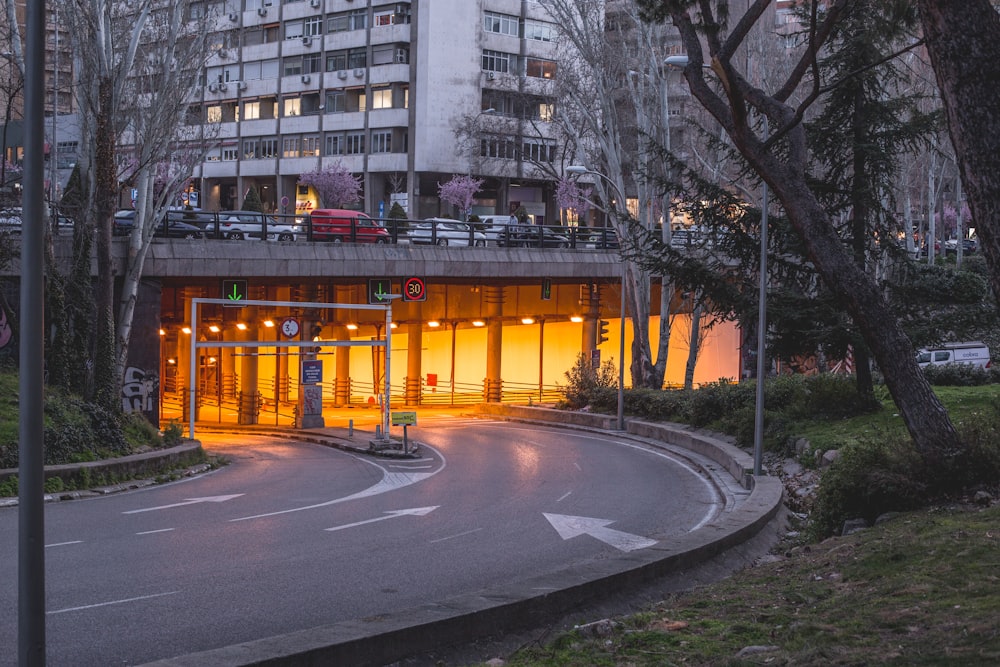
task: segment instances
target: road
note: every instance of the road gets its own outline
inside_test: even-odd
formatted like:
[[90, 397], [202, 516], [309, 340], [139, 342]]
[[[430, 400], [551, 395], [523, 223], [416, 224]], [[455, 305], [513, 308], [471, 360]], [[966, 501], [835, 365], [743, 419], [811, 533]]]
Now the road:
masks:
[[[674, 537], [709, 522], [731, 500], [688, 462], [608, 435], [453, 417], [410, 428], [410, 438], [423, 443], [417, 460], [382, 460], [312, 444], [245, 435], [198, 434], [206, 449], [228, 458], [229, 466], [184, 481], [96, 499], [52, 503], [46, 506], [47, 664], [85, 666], [130, 665], [406, 608], [629, 551], [661, 548]], [[0, 510], [0, 617], [0, 646], [17, 646], [17, 509]], [[15, 650], [0, 653], [0, 665], [16, 664]]]

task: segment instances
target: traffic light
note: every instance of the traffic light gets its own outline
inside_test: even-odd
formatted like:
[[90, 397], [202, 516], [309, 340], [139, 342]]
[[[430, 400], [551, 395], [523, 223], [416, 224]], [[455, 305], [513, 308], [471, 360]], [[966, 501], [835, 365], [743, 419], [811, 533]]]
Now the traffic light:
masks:
[[598, 331], [598, 345], [605, 343], [609, 340], [608, 335], [608, 329], [609, 321], [605, 320], [599, 320], [598, 323], [599, 326]]

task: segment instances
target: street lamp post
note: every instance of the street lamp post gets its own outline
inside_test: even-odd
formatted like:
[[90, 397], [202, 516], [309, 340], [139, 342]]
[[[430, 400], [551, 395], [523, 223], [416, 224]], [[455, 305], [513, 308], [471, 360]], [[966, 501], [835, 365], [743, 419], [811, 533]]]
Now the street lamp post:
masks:
[[[622, 259], [621, 287], [620, 320], [619, 370], [617, 400], [617, 430], [625, 430], [624, 421], [624, 365], [625, 343], [625, 325], [626, 303], [625, 295], [626, 279], [626, 262]], [[590, 174], [606, 181], [620, 198], [620, 201], [625, 202], [625, 197], [619, 188], [610, 178], [603, 174], [580, 165], [572, 165], [565, 168], [566, 173], [575, 175]]]

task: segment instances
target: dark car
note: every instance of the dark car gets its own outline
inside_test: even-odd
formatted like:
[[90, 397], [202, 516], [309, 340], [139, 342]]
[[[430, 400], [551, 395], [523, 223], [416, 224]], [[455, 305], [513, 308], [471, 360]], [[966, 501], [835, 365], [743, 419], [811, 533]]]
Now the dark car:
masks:
[[550, 227], [542, 225], [520, 224], [510, 226], [507, 239], [505, 239], [505, 245], [516, 247], [566, 248], [570, 247], [570, 239], [561, 233], [562, 227]]
[[[168, 216], [166, 220], [158, 222], [154, 231], [154, 237], [179, 238], [204, 238], [205, 234], [201, 227], [179, 220], [175, 220]], [[122, 210], [115, 214], [113, 226], [113, 235], [127, 235], [131, 233], [134, 225], [135, 210]]]

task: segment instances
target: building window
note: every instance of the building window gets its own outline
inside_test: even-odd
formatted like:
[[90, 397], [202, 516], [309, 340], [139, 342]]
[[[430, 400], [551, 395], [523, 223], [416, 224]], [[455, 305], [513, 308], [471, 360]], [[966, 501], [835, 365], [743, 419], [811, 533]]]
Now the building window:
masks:
[[314, 36], [318, 36], [322, 34], [323, 20], [321, 16], [306, 18], [304, 24], [304, 35]]
[[347, 60], [348, 68], [363, 68], [367, 67], [367, 60], [366, 49], [362, 48], [358, 48], [349, 50]]
[[488, 11], [484, 13], [484, 30], [491, 33], [502, 34], [516, 37], [520, 34], [518, 28], [519, 21], [517, 16]]
[[325, 143], [324, 154], [328, 156], [335, 155], [342, 155], [344, 152], [344, 135], [336, 134], [337, 135], [329, 134], [325, 138]]
[[303, 157], [314, 156], [320, 156], [320, 139], [318, 135], [311, 136], [302, 137], [302, 147], [301, 154]]
[[289, 76], [298, 75], [303, 72], [302, 65], [302, 56], [294, 56], [292, 57], [288, 57], [283, 60], [282, 76]]
[[243, 76], [246, 81], [269, 79], [273, 79], [278, 77], [279, 65], [277, 59], [271, 60], [247, 62], [244, 66]]
[[284, 37], [286, 40], [295, 39], [299, 39], [303, 36], [304, 24], [302, 20], [288, 21], [284, 26]]
[[484, 135], [480, 141], [481, 145], [480, 152], [480, 157], [515, 159], [516, 155], [515, 142], [510, 138], [497, 135]]
[[371, 109], [387, 109], [392, 108], [392, 90], [388, 87], [383, 87], [379, 88], [373, 88], [371, 94]]
[[512, 64], [516, 62], [516, 55], [507, 53], [489, 50], [484, 50], [482, 57], [482, 68], [484, 71], [509, 72], [512, 70]]
[[300, 144], [299, 137], [284, 137], [282, 140], [282, 157], [289, 158], [300, 157]]
[[342, 91], [328, 91], [326, 95], [326, 100], [325, 109], [326, 113], [343, 113], [346, 109], [346, 94]]
[[364, 154], [365, 150], [365, 135], [362, 133], [351, 133], [346, 135], [346, 140], [345, 153], [349, 155], [354, 154]]
[[346, 52], [337, 52], [328, 54], [326, 55], [326, 71], [331, 72], [345, 70], [347, 69], [347, 56]]
[[283, 99], [283, 116], [297, 116], [301, 115], [301, 98], [297, 97], [291, 97]]
[[303, 56], [303, 73], [318, 73], [322, 71], [322, 58], [321, 54], [307, 54]]
[[349, 18], [350, 30], [363, 30], [368, 28], [367, 20], [368, 14], [366, 9], [362, 9], [358, 10], [350, 11]]
[[276, 138], [260, 139], [260, 158], [274, 158], [278, 157], [278, 139]]
[[218, 123], [222, 121], [222, 109], [220, 105], [212, 105], [207, 108], [207, 112], [206, 117], [208, 123]]
[[556, 63], [552, 61], [528, 57], [526, 61], [525, 75], [529, 77], [551, 79], [555, 79], [556, 69]]
[[238, 147], [232, 146], [234, 147], [222, 147], [222, 161], [236, 161], [239, 156], [239, 151]]
[[527, 161], [536, 162], [553, 162], [556, 150], [554, 141], [545, 139], [526, 139], [522, 146], [522, 159]]
[[530, 19], [525, 21], [524, 35], [525, 39], [548, 42], [554, 41], [556, 32], [553, 24]]
[[242, 145], [242, 154], [244, 160], [250, 160], [260, 158], [260, 141], [256, 137], [251, 139], [244, 139]]
[[371, 140], [370, 153], [391, 153], [391, 130], [372, 131]]
[[350, 15], [346, 13], [342, 13], [328, 17], [327, 22], [327, 32], [332, 33], [346, 31], [350, 30]]

